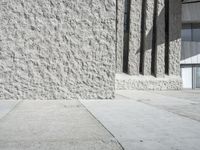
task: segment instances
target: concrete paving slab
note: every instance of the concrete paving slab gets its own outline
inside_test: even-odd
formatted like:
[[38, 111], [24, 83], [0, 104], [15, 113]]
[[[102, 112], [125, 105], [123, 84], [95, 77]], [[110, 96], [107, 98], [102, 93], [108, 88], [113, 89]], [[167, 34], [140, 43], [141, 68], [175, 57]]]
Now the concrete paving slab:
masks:
[[57, 149], [62, 150], [62, 149], [73, 150], [121, 150], [120, 146], [116, 139], [89, 113], [83, 106], [79, 101], [64, 101], [22, 101], [15, 109], [0, 120], [0, 149], [3, 150], [36, 150], [34, 149], [41, 150]]
[[118, 95], [119, 94], [122, 96], [127, 96], [129, 99], [144, 103], [148, 105], [150, 105], [176, 114], [179, 115], [190, 118], [194, 120], [200, 121], [200, 98], [198, 97], [199, 93], [199, 91], [195, 91], [190, 90], [186, 91], [118, 91]]
[[199, 102], [200, 104], [200, 90], [180, 90], [176, 91], [148, 91], [150, 92], [159, 94], [167, 96], [172, 96], [178, 98], [180, 98], [184, 100], [184, 99], [187, 100], [191, 100], [197, 102]]
[[[183, 104], [181, 104], [181, 99], [174, 97], [174, 99], [169, 102], [167, 101], [172, 98], [161, 95], [142, 91], [129, 91], [120, 93], [113, 101], [81, 101], [86, 107], [121, 143], [125, 150], [135, 150], [133, 149], [142, 150], [199, 150], [200, 144], [200, 122], [190, 118], [169, 111], [161, 107], [161, 102], [157, 102], [157, 105], [158, 106], [145, 103], [141, 100], [146, 100], [150, 101], [154, 98], [163, 102], [165, 102], [167, 107], [175, 106], [184, 106], [189, 105], [191, 101], [182, 100]], [[156, 104], [153, 100], [152, 103]], [[173, 101], [176, 103], [173, 105]]]
[[199, 102], [197, 101], [193, 101], [189, 99], [184, 99], [180, 97], [177, 97], [172, 94], [161, 94], [157, 91], [145, 91], [127, 90], [120, 90], [122, 91], [117, 91], [117, 94], [121, 96], [123, 96], [131, 100], [142, 101], [151, 101], [151, 102], [156, 104], [157, 105], [163, 105], [163, 102], [165, 106], [176, 105], [182, 105], [195, 104], [199, 104]]
[[2, 118], [15, 108], [18, 103], [20, 103], [20, 101], [17, 101], [7, 100], [5, 101], [0, 101], [0, 120]]
[[[71, 101], [0, 101], [0, 150], [14, 150], [18, 149], [23, 150], [47, 150], [51, 149], [84, 150], [118, 150], [123, 149], [128, 150], [199, 150], [200, 144], [200, 104], [198, 98], [198, 92], [188, 91], [117, 91], [117, 95], [115, 100], [85, 100], [80, 102], [75, 100]], [[185, 98], [181, 95], [183, 95], [189, 98]]]

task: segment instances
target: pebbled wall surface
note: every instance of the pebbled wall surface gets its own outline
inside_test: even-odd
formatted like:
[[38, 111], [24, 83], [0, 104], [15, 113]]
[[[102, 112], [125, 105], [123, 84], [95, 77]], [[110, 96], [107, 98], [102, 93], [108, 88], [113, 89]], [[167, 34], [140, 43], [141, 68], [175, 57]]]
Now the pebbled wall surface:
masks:
[[182, 25], [181, 20], [180, 22], [182, 16], [181, 9], [182, 8], [180, 4], [181, 2], [181, 0], [169, 0], [169, 36], [170, 43], [169, 44], [169, 74], [171, 75], [175, 75], [179, 76], [180, 74], [180, 68], [181, 50], [181, 31]]
[[116, 90], [181, 90], [182, 88], [182, 79], [178, 76], [166, 76], [157, 78], [152, 76], [141, 76], [143, 75], [137, 76], [132, 76], [125, 74], [117, 74], [116, 77], [116, 83], [115, 81], [116, 86]]
[[129, 50], [128, 69], [128, 73], [131, 75], [139, 75], [140, 52], [141, 34], [141, 26], [142, 8], [142, 0], [133, 0], [131, 1], [130, 14], [130, 26], [129, 43]]
[[[130, 6], [130, 20], [129, 43], [129, 53], [128, 60], [123, 60], [128, 63], [128, 71], [124, 71], [120, 72], [116, 75], [116, 80], [115, 84], [117, 89], [137, 89], [164, 90], [181, 89], [182, 87], [181, 79], [180, 74], [180, 63], [181, 41], [181, 0], [132, 0]], [[117, 53], [120, 54], [120, 49], [117, 49]], [[119, 60], [117, 65], [120, 65]], [[119, 35], [123, 33], [118, 32]], [[119, 44], [119, 39], [117, 39]], [[126, 73], [127, 75], [122, 74]], [[123, 43], [124, 45], [127, 43]]]
[[144, 75], [151, 75], [151, 64], [152, 58], [153, 60], [151, 53], [152, 55], [153, 44], [152, 39], [153, 41], [153, 26], [154, 16], [154, 12], [155, 0], [147, 0], [146, 3], [145, 14], [146, 12], [145, 23], [145, 27], [144, 31], [145, 37], [143, 42], [144, 48], [144, 62], [142, 71]]
[[156, 24], [156, 43], [158, 44], [157, 47], [155, 57], [157, 58], [155, 64], [155, 76], [158, 77], [164, 77], [165, 75], [165, 47], [166, 43], [165, 42], [166, 38], [165, 31], [166, 27], [165, 18], [166, 13], [165, 6], [165, 0], [158, 0], [157, 7], [157, 12], [156, 16], [157, 18], [155, 22]]
[[116, 8], [117, 12], [116, 21], [117, 22], [116, 27], [117, 28], [116, 31], [117, 36], [116, 49], [116, 72], [122, 72], [123, 70], [123, 53], [124, 37], [124, 18], [125, 4], [125, 0], [118, 0], [117, 3], [117, 10]]
[[0, 3], [0, 99], [57, 99], [102, 98], [112, 98], [114, 94], [115, 66], [115, 22], [116, 0], [1, 0]]

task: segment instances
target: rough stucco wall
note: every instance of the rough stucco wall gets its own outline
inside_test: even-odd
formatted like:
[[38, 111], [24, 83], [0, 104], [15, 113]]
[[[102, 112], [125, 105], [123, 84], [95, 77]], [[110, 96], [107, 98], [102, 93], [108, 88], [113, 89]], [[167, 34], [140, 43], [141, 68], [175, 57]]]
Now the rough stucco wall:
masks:
[[146, 3], [146, 10], [145, 8], [146, 14], [146, 18], [145, 18], [146, 20], [145, 29], [144, 33], [145, 32], [144, 50], [145, 51], [144, 56], [144, 75], [151, 75], [151, 63], [152, 59], [151, 55], [152, 51], [152, 47], [153, 31], [153, 20], [154, 10], [154, 6], [155, 0], [147, 0]]
[[156, 78], [152, 76], [131, 76], [124, 74], [117, 74], [116, 77], [116, 90], [178, 90], [182, 89], [182, 79], [178, 76], [168, 76], [161, 78]]
[[157, 39], [156, 42], [157, 40], [157, 45], [156, 62], [156, 74], [155, 72], [156, 77], [164, 77], [165, 73], [165, 0], [158, 0], [157, 7], [157, 19], [156, 23], [157, 29], [156, 28], [157, 32], [156, 31], [157, 35], [156, 37]]
[[116, 52], [117, 56], [116, 57], [116, 72], [122, 72], [123, 68], [123, 49], [124, 41], [123, 43], [124, 37], [124, 18], [125, 4], [125, 0], [118, 0], [117, 3], [117, 34], [116, 32], [117, 36], [117, 40], [116, 47], [117, 47]]
[[169, 75], [175, 75], [180, 76], [180, 67], [181, 49], [181, 4], [181, 0], [169, 0], [169, 36], [169, 42], [170, 40], [169, 47]]
[[140, 52], [141, 34], [141, 17], [142, 11], [142, 0], [133, 0], [131, 1], [130, 16], [130, 25], [129, 46], [129, 63], [128, 68], [130, 76], [131, 75], [138, 75], [139, 73], [139, 68]]
[[[167, 43], [166, 37], [167, 39], [168, 35], [165, 35], [166, 26], [165, 5], [165, 0], [131, 0], [130, 23], [130, 29], [129, 52], [129, 70], [128, 75], [122, 73], [116, 75], [116, 83], [115, 81], [116, 89], [120, 90], [133, 89], [146, 90], [144, 89], [155, 90], [168, 90], [181, 89], [182, 85], [182, 81], [180, 75], [180, 58], [181, 42], [180, 38], [181, 20], [181, 0], [169, 0], [169, 41], [171, 43]], [[166, 60], [166, 64], [165, 63], [165, 52], [168, 53], [168, 45], [169, 44], [169, 64]], [[165, 73], [165, 64], [169, 66], [169, 75]], [[146, 52], [143, 60], [142, 52], [141, 55], [140, 52], [144, 48]], [[144, 75], [139, 75], [139, 69], [144, 70]], [[140, 65], [140, 54], [144, 65]], [[155, 76], [151, 76], [151, 69], [152, 67], [152, 72]], [[151, 44], [156, 40], [156, 45]], [[141, 11], [145, 10], [146, 14]], [[166, 6], [167, 10], [168, 13], [168, 6]], [[141, 6], [143, 1], [143, 7]], [[146, 7], [144, 4], [146, 1]], [[142, 25], [141, 22], [145, 22]], [[141, 14], [144, 15], [142, 18]], [[145, 26], [143, 30], [143, 25]], [[142, 35], [145, 34], [145, 36]]]
[[115, 15], [116, 7], [115, 0], [38, 0], [8, 0], [6, 1], [0, 1], [0, 89], [0, 99], [61, 99], [84, 98], [111, 98], [114, 96], [115, 56]]

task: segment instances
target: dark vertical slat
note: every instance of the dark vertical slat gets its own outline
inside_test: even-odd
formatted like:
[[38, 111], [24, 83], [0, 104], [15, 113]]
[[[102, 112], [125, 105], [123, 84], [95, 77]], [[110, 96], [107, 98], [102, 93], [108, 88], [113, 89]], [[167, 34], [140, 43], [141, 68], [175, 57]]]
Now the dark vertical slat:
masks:
[[116, 34], [115, 32], [116, 39], [115, 50], [115, 63], [116, 73], [117, 71], [118, 58], [117, 60], [118, 56], [117, 57], [118, 50], [118, 0], [116, 0], [116, 19], [115, 24], [116, 22], [115, 27], [116, 32], [115, 30]]
[[126, 0], [125, 5], [125, 9], [126, 13], [125, 11], [126, 14], [124, 16], [125, 20], [124, 18], [124, 28], [125, 26], [124, 33], [124, 40], [123, 55], [123, 71], [124, 73], [128, 73], [128, 68], [129, 52], [129, 41], [130, 25], [130, 8], [131, 0]]
[[158, 13], [157, 15], [158, 11], [158, 0], [154, 0], [154, 7], [153, 22], [153, 32], [152, 47], [152, 52], [151, 56], [152, 54], [151, 67], [151, 74], [155, 76], [156, 74], [156, 69], [157, 53], [157, 43], [158, 45], [157, 40], [157, 19], [158, 19], [157, 17]]
[[169, 41], [170, 43], [169, 38], [169, 0], [165, 0], [165, 74], [169, 75]]
[[142, 3], [142, 12], [141, 27], [141, 42], [140, 46], [141, 44], [140, 51], [140, 65], [139, 70], [140, 74], [144, 74], [144, 62], [145, 46], [144, 44], [145, 40], [145, 33], [146, 17], [146, 12], [147, 0], [143, 0]]

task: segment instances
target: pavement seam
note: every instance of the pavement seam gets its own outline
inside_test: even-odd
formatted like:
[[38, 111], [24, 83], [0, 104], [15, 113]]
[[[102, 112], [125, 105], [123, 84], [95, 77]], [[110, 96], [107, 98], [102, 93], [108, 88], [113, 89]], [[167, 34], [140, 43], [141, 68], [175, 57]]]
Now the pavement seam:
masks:
[[8, 115], [9, 117], [9, 114], [15, 110], [22, 102], [22, 100], [21, 100], [17, 103], [15, 104], [17, 105], [13, 105], [15, 106], [11, 108], [9, 112], [7, 112], [1, 119], [0, 117], [0, 122], [4, 120]]
[[79, 100], [79, 101], [81, 104], [92, 117], [105, 129], [116, 141], [119, 145], [122, 150], [126, 150], [125, 149], [119, 141], [114, 135], [111, 131], [110, 131], [102, 124], [100, 120], [95, 117], [83, 103]]

